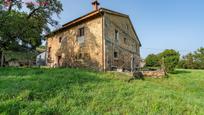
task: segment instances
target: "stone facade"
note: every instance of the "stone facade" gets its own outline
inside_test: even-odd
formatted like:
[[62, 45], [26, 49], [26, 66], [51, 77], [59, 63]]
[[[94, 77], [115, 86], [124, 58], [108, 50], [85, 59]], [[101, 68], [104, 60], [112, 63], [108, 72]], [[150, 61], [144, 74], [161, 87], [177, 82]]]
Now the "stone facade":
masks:
[[68, 66], [69, 67], [82, 67], [91, 68], [97, 70], [110, 70], [114, 68], [119, 69], [126, 69], [130, 70], [138, 67], [140, 58], [140, 44], [139, 40], [134, 32], [134, 29], [131, 24], [129, 17], [125, 16], [112, 14], [108, 12], [101, 12], [96, 15], [88, 19], [84, 19], [79, 23], [78, 23], [51, 35], [47, 37], [47, 47], [48, 53], [47, 62], [50, 67]]
[[[112, 68], [116, 68], [130, 70], [138, 67], [139, 66], [140, 54], [140, 45], [138, 40], [136, 39], [137, 37], [134, 33], [131, 23], [127, 17], [119, 16], [107, 13], [104, 17], [105, 17], [105, 25], [104, 29], [105, 33], [105, 39], [106, 53], [105, 51], [106, 57], [106, 69], [109, 70]], [[118, 56], [113, 56], [116, 54]], [[118, 35], [115, 34], [119, 33], [118, 34]]]
[[[83, 66], [92, 67], [100, 70], [102, 67], [102, 17], [97, 17], [91, 20], [80, 24], [57, 34], [48, 39], [48, 45], [47, 43], [48, 51], [48, 60], [49, 58], [48, 64], [50, 67], [59, 66]], [[83, 41], [84, 40], [79, 41], [80, 37], [77, 35], [80, 28], [84, 28], [84, 35], [80, 38], [85, 40]], [[59, 39], [61, 39], [61, 43], [60, 41]]]

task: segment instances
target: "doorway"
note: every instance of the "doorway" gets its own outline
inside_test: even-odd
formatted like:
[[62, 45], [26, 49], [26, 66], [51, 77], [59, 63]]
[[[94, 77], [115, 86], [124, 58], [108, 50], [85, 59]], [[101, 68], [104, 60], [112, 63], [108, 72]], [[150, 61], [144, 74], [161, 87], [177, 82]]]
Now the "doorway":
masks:
[[62, 56], [58, 56], [57, 61], [58, 68], [59, 67], [63, 66], [62, 65]]

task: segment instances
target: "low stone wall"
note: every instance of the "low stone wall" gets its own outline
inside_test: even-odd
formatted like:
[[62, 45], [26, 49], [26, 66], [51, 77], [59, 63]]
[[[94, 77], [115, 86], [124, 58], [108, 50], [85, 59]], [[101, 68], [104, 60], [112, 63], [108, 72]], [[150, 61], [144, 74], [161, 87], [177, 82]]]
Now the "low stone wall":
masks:
[[155, 71], [142, 71], [143, 76], [146, 77], [159, 78], [161, 78], [165, 76], [165, 72], [162, 70], [157, 70]]

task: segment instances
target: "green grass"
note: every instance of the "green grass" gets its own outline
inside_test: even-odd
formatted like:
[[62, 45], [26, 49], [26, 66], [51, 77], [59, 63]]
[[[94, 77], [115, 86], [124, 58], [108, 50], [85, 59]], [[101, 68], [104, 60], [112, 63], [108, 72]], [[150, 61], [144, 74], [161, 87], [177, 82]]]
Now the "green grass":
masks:
[[86, 114], [134, 114], [164, 115], [169, 114], [173, 115], [178, 114], [197, 114], [204, 115], [204, 71], [198, 70], [178, 70], [167, 78], [159, 79], [153, 79], [149, 78], [144, 80], [135, 80], [128, 83], [126, 79], [127, 75], [115, 73], [110, 73], [96, 72], [78, 69], [39, 69], [35, 68], [31, 69], [21, 68], [0, 68], [0, 114], [8, 114], [12, 115], [19, 114], [24, 115], [28, 114], [57, 115], [69, 114], [73, 115], [77, 114], [81, 115]]

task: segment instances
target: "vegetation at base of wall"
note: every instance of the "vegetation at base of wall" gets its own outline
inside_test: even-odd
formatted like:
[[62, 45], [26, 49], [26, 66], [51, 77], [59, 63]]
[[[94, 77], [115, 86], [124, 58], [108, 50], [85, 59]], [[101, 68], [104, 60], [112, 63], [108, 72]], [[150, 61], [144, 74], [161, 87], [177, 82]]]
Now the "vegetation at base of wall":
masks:
[[149, 78], [144, 80], [134, 80], [129, 83], [125, 80], [128, 76], [124, 74], [112, 72], [105, 73], [79, 69], [50, 69], [42, 68], [44, 69], [34, 68], [0, 68], [0, 114], [40, 114], [44, 115], [49, 114], [59, 114], [57, 115], [69, 114], [144, 114], [204, 114], [204, 75], [204, 71], [198, 70], [177, 70], [167, 78], [161, 79], [153, 79]]

